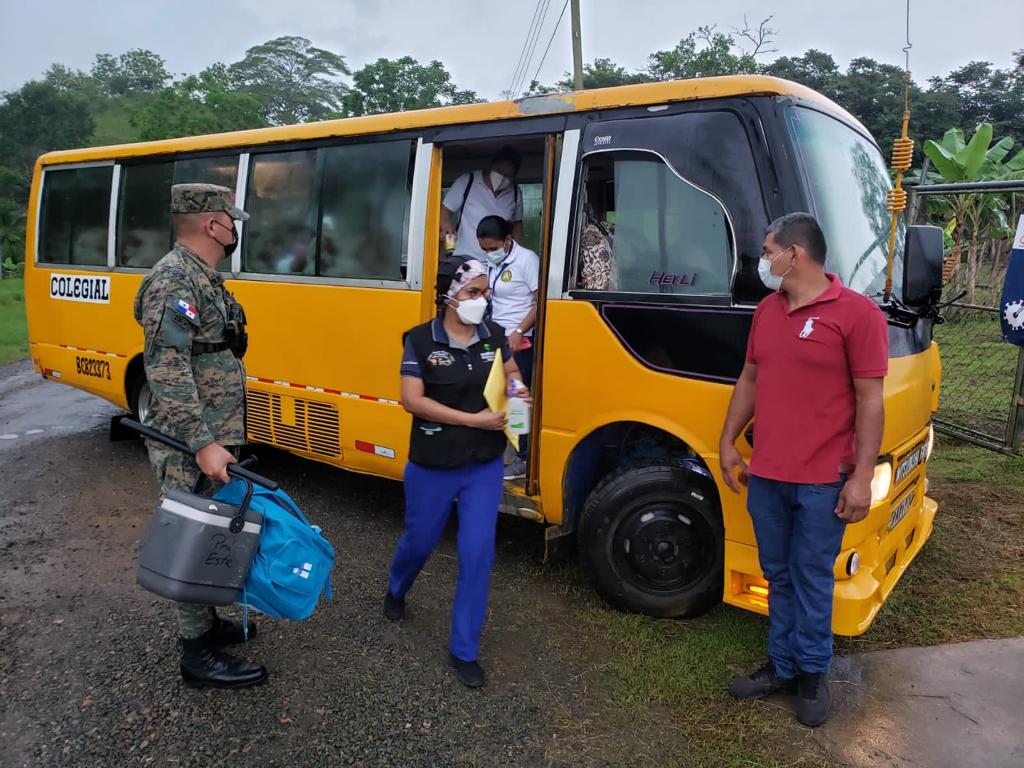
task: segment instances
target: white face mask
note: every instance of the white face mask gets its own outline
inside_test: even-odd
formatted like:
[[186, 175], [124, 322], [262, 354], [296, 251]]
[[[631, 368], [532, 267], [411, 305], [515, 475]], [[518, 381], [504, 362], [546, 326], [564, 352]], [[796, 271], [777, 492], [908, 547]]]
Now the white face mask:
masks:
[[793, 268], [792, 264], [781, 277], [772, 273], [771, 268], [775, 261], [789, 251], [793, 247], [791, 246], [772, 259], [760, 258], [758, 264], [758, 271], [759, 277], [764, 285], [771, 290], [778, 292], [781, 288], [784, 279]]
[[468, 325], [478, 325], [482, 320], [486, 312], [488, 305], [487, 299], [482, 296], [473, 299], [461, 300], [455, 308], [458, 316], [462, 322]]
[[491, 264], [496, 267], [500, 265], [506, 257], [506, 253], [504, 248], [485, 252], [486, 259]]
[[509, 181], [507, 178], [497, 171], [490, 171], [490, 177], [492, 190], [496, 193], [504, 189], [508, 185]]

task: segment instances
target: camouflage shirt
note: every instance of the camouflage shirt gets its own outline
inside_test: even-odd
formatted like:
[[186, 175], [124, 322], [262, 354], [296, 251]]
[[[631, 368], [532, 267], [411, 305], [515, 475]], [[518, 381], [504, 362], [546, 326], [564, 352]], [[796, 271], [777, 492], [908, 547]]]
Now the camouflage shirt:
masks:
[[152, 396], [151, 412], [146, 424], [187, 444], [194, 452], [215, 441], [225, 446], [242, 445], [245, 438], [245, 374], [242, 362], [229, 349], [192, 355], [193, 342], [219, 343], [225, 340], [227, 316], [226, 302], [234, 300], [224, 286], [223, 276], [211, 268], [189, 249], [176, 243], [171, 251], [158, 262], [142, 282], [135, 300], [134, 315], [145, 331], [144, 365]]

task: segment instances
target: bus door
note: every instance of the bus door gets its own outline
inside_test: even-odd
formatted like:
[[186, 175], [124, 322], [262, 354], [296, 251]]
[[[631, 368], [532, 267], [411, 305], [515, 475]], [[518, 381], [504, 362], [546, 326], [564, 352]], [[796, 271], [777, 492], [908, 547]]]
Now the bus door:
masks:
[[[522, 163], [516, 181], [522, 197], [523, 217], [523, 233], [521, 245], [537, 253], [541, 261], [538, 293], [538, 312], [533, 338], [535, 360], [532, 386], [534, 401], [531, 434], [538, 434], [542, 401], [540, 386], [543, 362], [544, 314], [544, 300], [550, 252], [556, 178], [561, 147], [564, 118], [544, 118], [542, 126], [520, 125], [490, 126], [455, 126], [434, 131], [433, 142], [441, 151], [441, 161], [437, 181], [440, 191], [438, 198], [451, 206], [453, 227], [459, 231], [459, 217], [464, 198], [456, 200], [447, 195], [455, 181], [465, 174], [488, 171], [492, 157], [503, 147], [509, 146], [521, 155]], [[534, 495], [538, 493], [539, 440], [530, 440], [527, 479], [507, 485], [510, 492], [520, 495]], [[444, 241], [438, 232], [437, 249], [438, 260], [447, 254]], [[538, 133], [538, 128], [558, 129]], [[456, 254], [464, 249], [456, 244]], [[478, 173], [473, 183], [480, 183]]]

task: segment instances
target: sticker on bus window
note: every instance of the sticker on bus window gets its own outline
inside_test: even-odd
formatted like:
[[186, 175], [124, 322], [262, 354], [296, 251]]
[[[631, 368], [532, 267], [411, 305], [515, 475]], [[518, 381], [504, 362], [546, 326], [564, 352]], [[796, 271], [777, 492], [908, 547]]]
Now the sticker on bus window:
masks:
[[110, 304], [110, 276], [89, 276], [52, 273], [50, 281], [50, 298], [54, 299], [94, 303]]

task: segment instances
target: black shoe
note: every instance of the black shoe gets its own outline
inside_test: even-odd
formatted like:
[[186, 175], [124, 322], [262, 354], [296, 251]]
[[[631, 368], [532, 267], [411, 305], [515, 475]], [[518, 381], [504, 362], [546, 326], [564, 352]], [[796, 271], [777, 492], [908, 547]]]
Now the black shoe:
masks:
[[186, 686], [193, 688], [213, 687], [218, 688], [243, 688], [262, 684], [268, 677], [267, 670], [261, 665], [236, 658], [211, 647], [206, 635], [195, 639], [182, 639], [182, 653], [180, 665], [181, 674]]
[[[213, 626], [204, 637], [209, 646], [218, 647], [237, 644], [247, 641], [241, 624], [230, 620], [215, 616]], [[248, 624], [248, 640], [254, 639], [257, 631], [255, 623], [251, 621]]]
[[394, 596], [388, 591], [385, 597], [383, 607], [383, 615], [388, 619], [395, 622], [402, 620], [405, 616], [405, 600]]
[[798, 694], [796, 710], [797, 718], [804, 726], [815, 727], [827, 722], [830, 714], [831, 696], [827, 679], [827, 673], [807, 673], [801, 672], [798, 676]]
[[477, 661], [468, 662], [460, 659], [449, 652], [449, 666], [455, 671], [458, 678], [466, 687], [475, 688], [481, 687], [485, 684], [486, 676], [484, 671]]
[[763, 698], [778, 692], [795, 693], [795, 678], [783, 678], [778, 675], [772, 662], [768, 660], [766, 664], [749, 676], [735, 676], [729, 685], [729, 693], [738, 700], [757, 699]]

